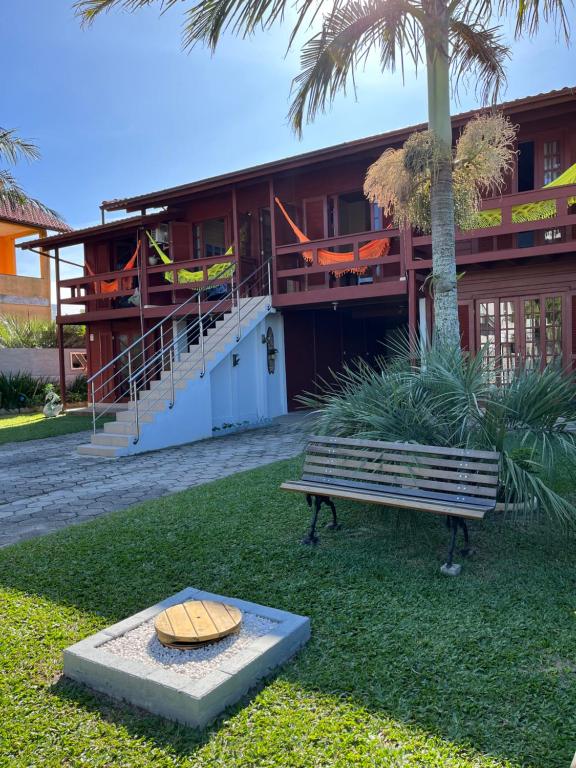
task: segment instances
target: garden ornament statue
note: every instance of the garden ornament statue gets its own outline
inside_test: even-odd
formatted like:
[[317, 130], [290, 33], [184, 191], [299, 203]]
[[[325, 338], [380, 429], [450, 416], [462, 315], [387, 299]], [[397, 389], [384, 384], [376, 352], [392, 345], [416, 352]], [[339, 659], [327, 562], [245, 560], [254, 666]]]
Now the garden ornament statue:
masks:
[[48, 385], [46, 389], [45, 400], [45, 405], [43, 409], [44, 414], [47, 418], [58, 417], [64, 408], [57, 393], [52, 385]]

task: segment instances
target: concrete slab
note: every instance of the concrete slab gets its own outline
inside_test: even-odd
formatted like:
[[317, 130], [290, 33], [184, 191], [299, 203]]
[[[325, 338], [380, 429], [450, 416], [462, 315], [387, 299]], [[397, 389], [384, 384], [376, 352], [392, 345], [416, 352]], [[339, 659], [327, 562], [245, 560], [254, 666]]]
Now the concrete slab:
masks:
[[[71, 646], [64, 651], [64, 674], [69, 677], [111, 697], [128, 702], [155, 714], [198, 728], [203, 728], [216, 718], [225, 708], [236, 702], [252, 688], [255, 684], [289, 659], [306, 643], [310, 636], [310, 623], [309, 618], [235, 598], [221, 596], [190, 587]], [[221, 600], [236, 606], [246, 613], [274, 622], [267, 633], [251, 640], [233, 655], [226, 654], [200, 677], [193, 677], [148, 663], [123, 657], [110, 652], [107, 648], [108, 643], [149, 621], [167, 607], [190, 599]]]

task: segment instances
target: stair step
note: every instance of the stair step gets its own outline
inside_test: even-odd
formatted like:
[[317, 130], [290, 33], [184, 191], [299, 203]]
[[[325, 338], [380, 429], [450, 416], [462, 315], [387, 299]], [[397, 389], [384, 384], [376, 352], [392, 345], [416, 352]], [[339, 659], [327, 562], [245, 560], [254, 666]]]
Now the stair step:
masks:
[[[204, 360], [201, 351], [201, 345], [197, 343], [190, 345], [187, 351], [180, 353], [178, 361], [174, 365], [174, 390], [182, 390], [187, 388], [191, 382], [198, 379], [204, 363], [208, 372], [222, 354], [230, 354], [235, 345], [238, 328], [237, 317], [234, 310], [226, 314], [207, 330], [204, 339]], [[127, 448], [133, 448], [133, 442], [138, 431], [136, 424], [136, 404], [128, 403], [127, 408], [116, 413], [116, 421], [105, 423], [103, 431], [93, 434], [91, 444], [79, 446], [78, 453], [82, 455], [106, 458], [116, 458], [127, 453]], [[157, 414], [168, 410], [172, 392], [171, 371], [162, 370], [158, 379], [150, 382], [147, 388], [139, 392], [137, 405], [138, 409], [138, 420], [140, 427], [156, 420]], [[264, 297], [247, 297], [240, 300], [242, 317], [240, 323], [240, 335], [244, 335], [245, 329], [252, 327], [271, 311]]]
[[104, 433], [118, 435], [131, 435], [136, 433], [136, 425], [133, 419], [129, 421], [123, 421], [109, 422], [104, 425]]
[[135, 436], [130, 434], [97, 433], [92, 435], [91, 442], [92, 440], [92, 445], [114, 447], [128, 447]]
[[94, 457], [111, 458], [117, 458], [120, 454], [120, 449], [116, 447], [110, 446], [88, 444], [77, 446], [77, 452], [80, 454]]
[[[135, 409], [131, 408], [123, 413], [125, 414], [121, 419], [117, 417], [116, 422], [111, 422], [105, 425], [104, 426], [105, 431], [110, 431], [114, 432], [116, 430], [106, 430], [106, 427], [111, 426], [115, 424], [122, 424], [131, 423], [135, 422], [135, 415], [134, 410]], [[140, 421], [145, 422], [150, 422], [154, 420], [154, 416], [151, 414], [143, 413], [141, 408], [139, 412]]]

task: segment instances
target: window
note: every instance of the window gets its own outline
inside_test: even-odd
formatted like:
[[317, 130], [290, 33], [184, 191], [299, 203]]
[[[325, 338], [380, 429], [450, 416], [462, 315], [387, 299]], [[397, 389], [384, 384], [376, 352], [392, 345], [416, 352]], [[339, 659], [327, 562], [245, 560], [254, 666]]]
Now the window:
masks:
[[372, 230], [380, 230], [384, 228], [383, 223], [382, 209], [378, 205], [377, 203], [372, 203]]
[[[561, 160], [560, 143], [557, 139], [553, 141], [544, 142], [543, 147], [543, 181], [544, 185], [548, 184], [557, 179], [561, 172]], [[547, 242], [553, 242], [562, 239], [562, 232], [558, 229], [544, 231], [544, 240]]]
[[369, 202], [361, 191], [338, 195], [337, 200], [338, 226], [338, 235], [345, 235], [368, 231], [371, 229], [371, 210]]
[[541, 357], [540, 334], [541, 309], [540, 304], [540, 299], [528, 299], [523, 301], [524, 309], [525, 356], [527, 366], [534, 367], [538, 365]]
[[227, 249], [226, 240], [226, 229], [224, 217], [205, 221], [193, 226], [193, 253], [195, 259], [202, 258], [209, 258], [224, 255]]
[[78, 371], [87, 372], [87, 354], [84, 352], [80, 352], [70, 351], [70, 369], [74, 371]]
[[514, 299], [494, 299], [475, 302], [478, 328], [478, 339], [481, 347], [485, 347], [486, 358], [490, 365], [501, 368], [503, 381], [509, 381], [519, 360], [523, 359], [527, 367], [539, 367], [562, 359], [562, 296], [539, 296]]
[[543, 181], [544, 185], [549, 184], [560, 176], [561, 172], [560, 142], [557, 140], [544, 142], [543, 149], [543, 162], [544, 168]]
[[535, 184], [534, 173], [534, 166], [535, 146], [532, 140], [527, 142], [520, 142], [518, 145], [517, 170], [518, 192], [528, 191], [534, 189]]
[[502, 374], [505, 381], [510, 381], [516, 362], [516, 327], [515, 320], [516, 316], [515, 303], [511, 301], [500, 301], [500, 358], [502, 370]]
[[269, 208], [262, 208], [259, 213], [260, 239], [260, 254], [263, 259], [269, 259], [272, 255], [272, 237], [271, 216]]
[[561, 359], [562, 351], [562, 300], [560, 296], [545, 298], [545, 359], [546, 365]]

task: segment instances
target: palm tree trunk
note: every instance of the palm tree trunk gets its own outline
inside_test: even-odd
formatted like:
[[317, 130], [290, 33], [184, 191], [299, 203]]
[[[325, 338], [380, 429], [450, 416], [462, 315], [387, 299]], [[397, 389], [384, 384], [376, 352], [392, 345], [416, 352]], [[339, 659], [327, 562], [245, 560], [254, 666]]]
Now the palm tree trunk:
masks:
[[431, 207], [434, 314], [435, 339], [441, 344], [458, 348], [460, 341], [457, 302], [454, 208], [451, 149], [452, 145], [452, 134], [450, 114], [449, 52], [448, 31], [448, 12], [446, 0], [435, 0], [433, 4], [435, 20], [434, 33], [427, 37], [426, 47], [428, 90], [429, 128], [439, 140], [442, 151], [431, 185]]

